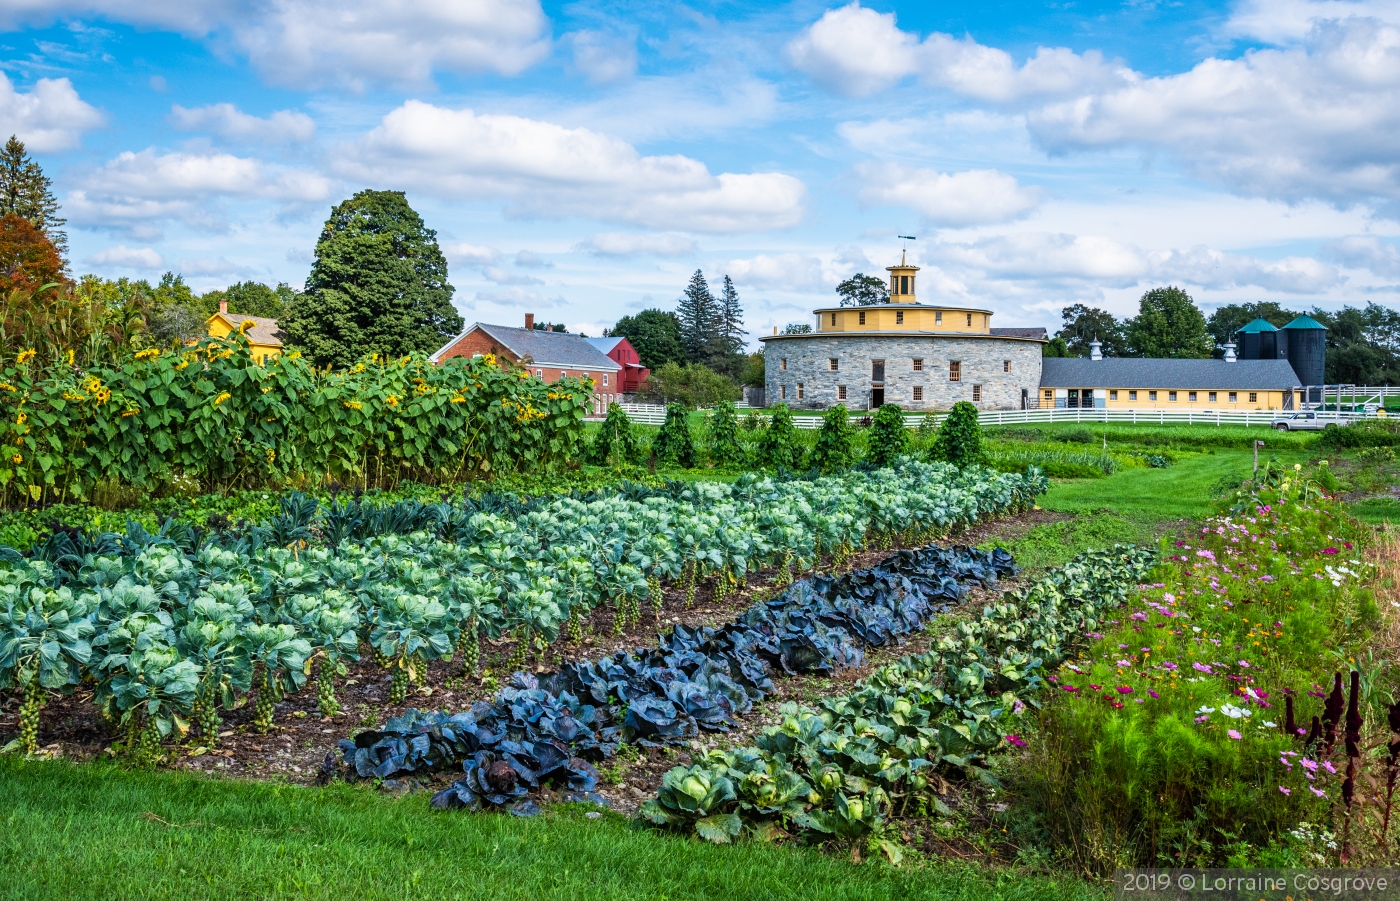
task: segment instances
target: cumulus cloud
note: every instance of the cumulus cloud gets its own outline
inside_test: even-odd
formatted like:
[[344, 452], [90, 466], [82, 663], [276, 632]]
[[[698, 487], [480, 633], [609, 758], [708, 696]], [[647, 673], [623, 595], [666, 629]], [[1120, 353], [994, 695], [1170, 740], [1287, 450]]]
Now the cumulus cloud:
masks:
[[1358, 16], [1379, 18], [1394, 22], [1400, 19], [1400, 3], [1395, 0], [1241, 0], [1234, 7], [1224, 29], [1229, 34], [1275, 44], [1287, 44], [1305, 37], [1317, 22]]
[[221, 256], [216, 258], [181, 258], [179, 265], [181, 274], [188, 277], [233, 276], [243, 278], [256, 277], [262, 274], [257, 269], [238, 263], [230, 261]]
[[584, 252], [602, 256], [615, 256], [620, 257], [650, 255], [666, 257], [690, 255], [697, 250], [695, 241], [687, 236], [675, 234], [641, 234], [618, 232], [603, 232], [595, 234], [574, 246], [574, 252]]
[[1001, 103], [1071, 94], [1087, 87], [1117, 84], [1136, 78], [1123, 64], [1107, 62], [1096, 50], [1079, 55], [1066, 48], [1041, 48], [1020, 67], [1006, 51], [936, 32], [921, 41], [916, 34], [899, 30], [894, 13], [879, 13], [855, 3], [829, 11], [786, 46], [788, 62], [828, 89], [847, 96], [867, 96], [911, 76], [918, 76], [923, 83], [979, 99]]
[[1144, 281], [1182, 283], [1207, 289], [1222, 290], [1251, 286], [1282, 293], [1313, 294], [1339, 285], [1345, 280], [1334, 267], [1310, 258], [1294, 256], [1272, 262], [1245, 255], [1224, 253], [1202, 245], [1183, 250], [1150, 251], [1105, 237], [1029, 232], [982, 238], [966, 242], [937, 242], [932, 245], [931, 259], [948, 273], [993, 279], [1037, 281], [1053, 285], [1092, 284], [1101, 288], [1130, 288]]
[[441, 246], [448, 263], [475, 266], [484, 266], [497, 264], [501, 256], [501, 252], [496, 248], [488, 246], [465, 243], [454, 243]]
[[537, 292], [518, 287], [511, 287], [495, 292], [480, 292], [475, 295], [475, 301], [482, 303], [487, 303], [502, 306], [527, 308], [531, 309], [552, 307], [564, 303], [562, 298], [547, 299]]
[[516, 255], [514, 261], [517, 266], [528, 268], [552, 268], [554, 264], [532, 251], [522, 249]]
[[1371, 235], [1353, 235], [1327, 242], [1322, 249], [1325, 257], [1343, 266], [1354, 269], [1366, 269], [1378, 275], [1393, 277], [1400, 276], [1400, 250], [1393, 244]]
[[572, 67], [583, 75], [592, 84], [605, 84], [626, 80], [635, 74], [637, 66], [637, 55], [634, 37], [593, 30], [581, 30], [564, 35], [563, 41], [572, 51]]
[[84, 262], [90, 265], [135, 269], [152, 270], [161, 269], [165, 264], [160, 254], [151, 247], [129, 247], [120, 243], [95, 253], [85, 258]]
[[821, 261], [817, 258], [796, 253], [773, 254], [761, 254], [749, 259], [738, 259], [727, 262], [722, 269], [738, 284], [785, 291], [819, 291], [825, 287]]
[[543, 285], [543, 281], [535, 277], [515, 273], [498, 266], [487, 266], [482, 269], [482, 274], [489, 280], [498, 284], [513, 285]]
[[1394, 208], [1400, 201], [1400, 146], [1391, 138], [1400, 128], [1400, 30], [1371, 18], [1315, 23], [1302, 47], [1250, 51], [1237, 60], [1208, 59], [1186, 72], [1049, 105], [1027, 115], [1032, 135], [1051, 153], [1123, 147], [1170, 153], [1194, 174], [1224, 184], [1237, 193], [1293, 202], [1316, 198], [1342, 206], [1376, 201]]
[[189, 36], [216, 38], [243, 53], [267, 80], [302, 89], [334, 83], [361, 90], [375, 83], [421, 84], [436, 70], [514, 75], [541, 60], [549, 51], [548, 20], [536, 0], [235, 0], [0, 0], [0, 24], [45, 24], [70, 16], [95, 15], [114, 21], [173, 30]]
[[245, 113], [230, 103], [221, 103], [194, 108], [186, 108], [177, 104], [172, 107], [171, 119], [177, 129], [208, 132], [236, 141], [267, 143], [289, 143], [310, 141], [315, 135], [315, 122], [306, 114], [287, 110], [277, 111], [264, 119]]
[[302, 170], [275, 169], [256, 159], [215, 152], [184, 152], [162, 153], [150, 148], [139, 152], [125, 152], [79, 180], [80, 186], [67, 195], [64, 207], [74, 225], [111, 229], [146, 238], [158, 237], [163, 220], [177, 219], [194, 228], [219, 231], [224, 227], [219, 201], [228, 198], [270, 199], [286, 204], [327, 200], [333, 183], [322, 175]]
[[0, 129], [6, 134], [16, 134], [32, 152], [49, 152], [67, 149], [76, 145], [84, 132], [103, 125], [104, 117], [98, 110], [81, 99], [68, 78], [38, 80], [28, 93], [19, 92], [7, 75], [0, 71]]
[[782, 173], [712, 174], [702, 162], [680, 155], [644, 156], [622, 139], [583, 128], [567, 128], [548, 122], [508, 115], [478, 115], [470, 109], [448, 109], [413, 100], [388, 113], [380, 124], [361, 139], [340, 149], [335, 165], [339, 172], [356, 181], [418, 187], [438, 195], [474, 200], [503, 199], [509, 216], [548, 218], [575, 216], [661, 228], [682, 227], [692, 231], [731, 232], [774, 229], [794, 225], [802, 218], [806, 189], [802, 181]]
[[955, 227], [988, 224], [1008, 221], [1024, 215], [1039, 205], [1044, 192], [1038, 187], [1023, 187], [1014, 177], [995, 170], [976, 170], [947, 174], [926, 168], [909, 167], [894, 163], [865, 162], [855, 167], [862, 184], [858, 197], [863, 206], [900, 205], [920, 213], [930, 224]]

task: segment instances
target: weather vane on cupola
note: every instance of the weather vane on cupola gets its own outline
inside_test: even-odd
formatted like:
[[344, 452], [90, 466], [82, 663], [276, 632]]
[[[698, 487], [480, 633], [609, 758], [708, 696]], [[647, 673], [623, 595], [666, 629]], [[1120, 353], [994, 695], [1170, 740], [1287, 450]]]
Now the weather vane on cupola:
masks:
[[[915, 277], [919, 267], [907, 265], [907, 243], [902, 245], [901, 256], [901, 261], [898, 266], [886, 267], [891, 274], [890, 279], [890, 303], [917, 303], [915, 285]], [[915, 236], [899, 235], [900, 239], [906, 242], [916, 240]]]

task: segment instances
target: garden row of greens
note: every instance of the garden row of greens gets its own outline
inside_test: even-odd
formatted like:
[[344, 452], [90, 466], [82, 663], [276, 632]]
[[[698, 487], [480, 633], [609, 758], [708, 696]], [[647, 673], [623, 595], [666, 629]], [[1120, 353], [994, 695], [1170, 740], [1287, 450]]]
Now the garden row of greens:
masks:
[[694, 830], [703, 838], [724, 843], [744, 833], [763, 838], [783, 827], [805, 829], [846, 841], [864, 840], [879, 844], [889, 815], [925, 810], [936, 803], [928, 777], [938, 770], [976, 771], [992, 751], [1021, 741], [1012, 730], [1028, 706], [1035, 704], [1047, 670], [1069, 654], [1080, 636], [1096, 627], [1154, 567], [1157, 554], [1153, 550], [1119, 546], [1110, 551], [1090, 552], [1041, 577], [1023, 591], [1005, 593], [978, 617], [961, 622], [929, 652], [881, 668], [848, 695], [826, 700], [815, 710], [785, 704], [780, 725], [768, 728], [754, 747], [713, 751], [695, 765], [669, 770], [656, 798], [645, 803], [642, 814], [657, 824]]
[[423, 679], [427, 661], [462, 654], [464, 670], [474, 667], [479, 635], [516, 637], [514, 665], [564, 632], [577, 641], [583, 615], [611, 603], [617, 625], [640, 618], [643, 599], [659, 609], [665, 581], [684, 587], [689, 604], [701, 580], [714, 576], [716, 597], [726, 595], [756, 567], [808, 567], [825, 554], [839, 562], [870, 540], [920, 542], [985, 518], [1024, 509], [1048, 486], [1038, 472], [1016, 475], [903, 460], [895, 468], [786, 482], [747, 476], [734, 483], [694, 483], [666, 491], [625, 489], [581, 497], [555, 497], [496, 512], [477, 507], [407, 505], [369, 510], [289, 496], [282, 514], [250, 533], [208, 533], [182, 525], [154, 536], [133, 524], [124, 535], [56, 535], [27, 557], [10, 550], [0, 571], [0, 686], [25, 692], [22, 744], [32, 749], [45, 690], [69, 690], [89, 678], [96, 684], [96, 699], [107, 720], [126, 729], [129, 748], [142, 749], [197, 722], [206, 743], [216, 743], [222, 709], [253, 692], [259, 729], [270, 728], [276, 699], [302, 687], [316, 667], [323, 713], [335, 712], [334, 679], [365, 644], [393, 675], [390, 703], [401, 703], [411, 682]]
[[181, 352], [141, 351], [119, 365], [87, 370], [40, 368], [29, 350], [0, 371], [0, 481], [5, 501], [88, 499], [100, 484], [119, 484], [146, 491], [184, 487], [226, 490], [237, 486], [294, 483], [386, 486], [407, 479], [436, 484], [516, 467], [524, 461], [545, 470], [578, 454], [591, 388], [583, 379], [564, 379], [550, 386], [526, 371], [497, 366], [490, 356], [435, 365], [419, 354], [396, 359], [369, 358], [346, 370], [316, 370], [295, 352], [256, 361], [241, 333], [228, 340], [206, 340]]
[[[1231, 509], [1178, 541], [1157, 582], [1135, 595], [1076, 660], [1066, 661], [1050, 678], [1056, 685], [1030, 746], [1023, 790], [1046, 840], [1077, 867], [1101, 873], [1119, 866], [1217, 866], [1322, 864], [1345, 865], [1349, 841], [1357, 846], [1384, 832], [1397, 775], [1396, 720], [1387, 708], [1395, 682], [1387, 661], [1371, 660], [1364, 650], [1381, 617], [1368, 582], [1374, 571], [1359, 549], [1371, 536], [1316, 479], [1272, 463], [1233, 500]], [[1361, 688], [1344, 723], [1340, 670], [1356, 669]], [[1363, 829], [1351, 808], [1363, 798], [1373, 820]], [[1360, 742], [1343, 741], [1342, 726]]]

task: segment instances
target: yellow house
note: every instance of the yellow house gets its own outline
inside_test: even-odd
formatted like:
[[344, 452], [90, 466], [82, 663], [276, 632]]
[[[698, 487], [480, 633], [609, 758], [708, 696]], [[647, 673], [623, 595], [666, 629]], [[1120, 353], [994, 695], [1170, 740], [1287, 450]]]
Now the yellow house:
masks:
[[1175, 359], [1105, 358], [1096, 353], [1092, 358], [1048, 358], [1043, 360], [1039, 404], [1041, 408], [1084, 408], [1190, 410], [1196, 412], [1291, 410], [1302, 400], [1300, 381], [1287, 360], [1236, 360], [1231, 352], [1226, 359]]
[[226, 301], [221, 301], [219, 311], [210, 317], [207, 323], [209, 337], [223, 338], [242, 328], [250, 343], [252, 357], [259, 362], [282, 352], [281, 330], [276, 320], [271, 318], [228, 313]]

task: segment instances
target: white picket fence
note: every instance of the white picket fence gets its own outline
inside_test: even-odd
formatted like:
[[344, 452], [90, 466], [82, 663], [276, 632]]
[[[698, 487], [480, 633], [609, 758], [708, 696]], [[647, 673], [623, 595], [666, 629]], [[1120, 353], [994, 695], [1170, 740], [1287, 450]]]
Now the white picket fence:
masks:
[[[1094, 423], [1191, 424], [1268, 426], [1274, 418], [1290, 414], [1277, 411], [1173, 411], [1157, 409], [1056, 408], [1050, 409], [996, 411], [981, 411], [978, 418], [983, 426], [995, 426], [1046, 423]], [[657, 426], [665, 422], [666, 406], [651, 404], [619, 404], [632, 422]], [[794, 422], [798, 428], [819, 429], [822, 421], [820, 414], [794, 410]], [[1361, 413], [1324, 414], [1319, 415], [1335, 417], [1339, 423], [1371, 417]], [[904, 419], [912, 427], [919, 425], [926, 416], [921, 413], [907, 413]], [[929, 413], [936, 422], [941, 422], [947, 412]], [[852, 411], [853, 418], [868, 415], [861, 411]]]

